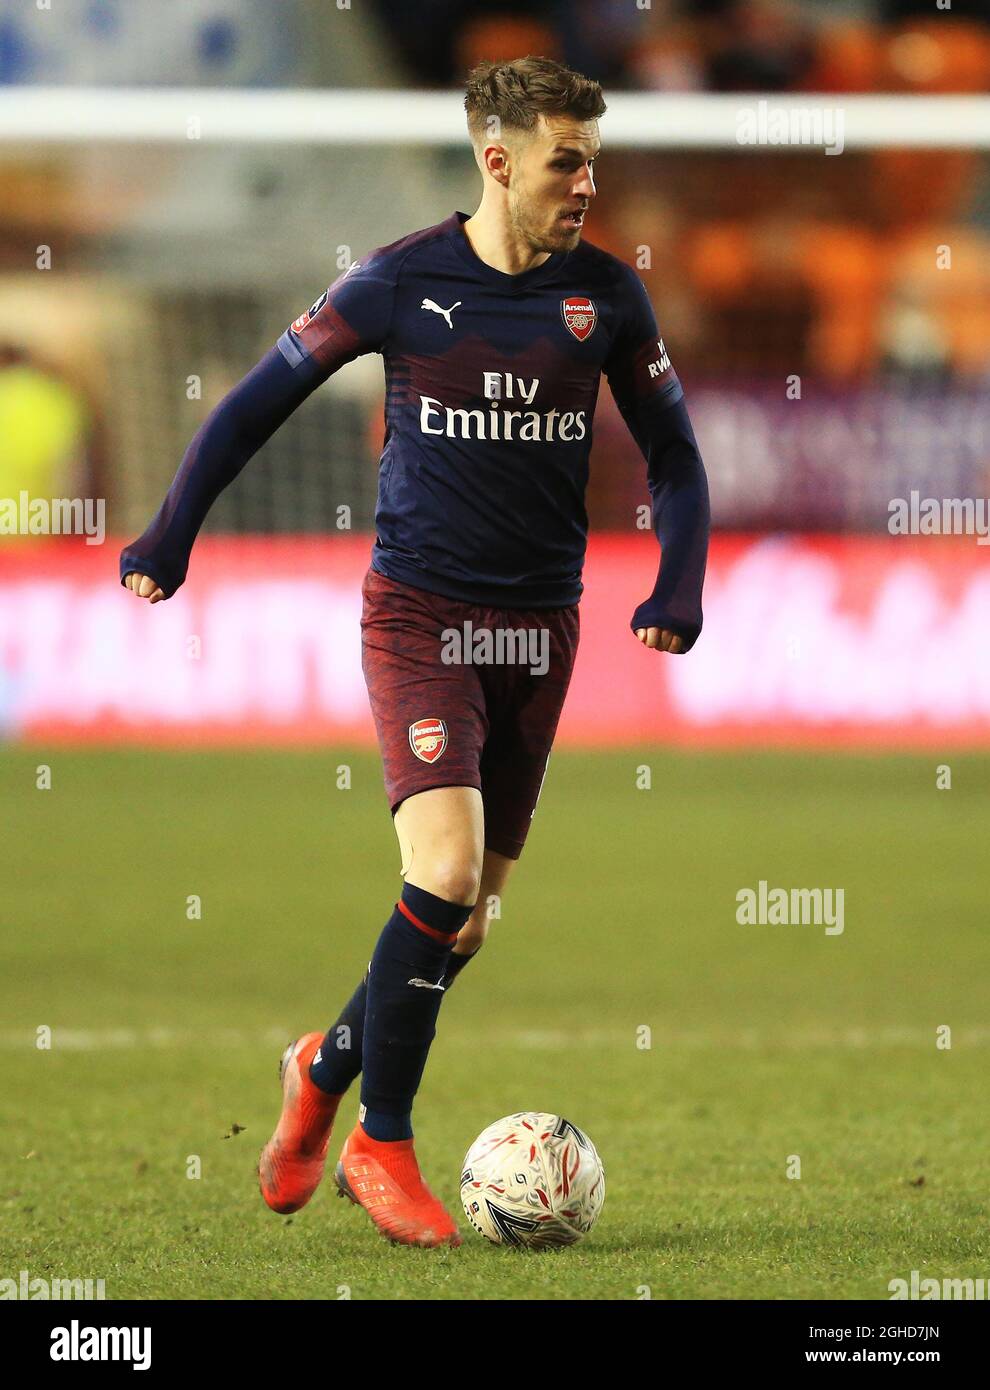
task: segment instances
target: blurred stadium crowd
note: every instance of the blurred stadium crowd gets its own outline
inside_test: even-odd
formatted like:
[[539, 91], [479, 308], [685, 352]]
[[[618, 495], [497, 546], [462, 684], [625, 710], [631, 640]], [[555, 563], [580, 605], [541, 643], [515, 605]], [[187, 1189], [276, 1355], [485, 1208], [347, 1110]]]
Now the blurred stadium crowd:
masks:
[[[819, 150], [609, 150], [606, 115], [598, 200], [586, 236], [639, 268], [688, 396], [712, 477], [716, 523], [729, 528], [877, 529], [886, 523], [887, 499], [917, 487], [963, 495], [987, 494], [990, 357], [990, 182], [985, 151], [849, 150], [832, 159]], [[476, 203], [478, 183], [470, 151], [415, 147], [144, 146], [125, 142], [85, 146], [0, 145], [0, 493], [106, 494], [117, 533], [141, 530], [204, 414], [353, 257]], [[644, 10], [625, 0], [468, 4], [461, 0], [384, 0], [347, 10], [309, 0], [184, 0], [166, 8], [152, 0], [77, 0], [48, 11], [0, 0], [0, 81], [3, 85], [456, 88], [473, 61], [535, 52], [559, 58], [602, 80], [608, 90], [853, 93], [980, 94], [990, 88], [990, 25], [984, 2], [957, 0], [945, 11], [924, 0], [657, 0]], [[215, 507], [214, 530], [317, 531], [330, 528], [338, 504], [351, 506], [355, 528], [371, 526], [381, 432], [381, 364], [366, 358], [320, 389]], [[588, 499], [594, 525], [627, 529], [643, 495], [643, 471], [634, 447], [603, 390]], [[791, 376], [801, 377], [801, 411], [783, 391]], [[36, 269], [40, 246], [52, 247], [52, 270]]]
[[[988, 84], [987, 0], [616, 0], [416, 0], [371, 0], [370, 6], [353, 5], [349, 31], [333, 29], [327, 10], [351, 11], [351, 0], [329, 5], [313, 0], [179, 0], [167, 7], [153, 0], [48, 0], [0, 0], [0, 83], [295, 85], [360, 85], [366, 82], [424, 87], [458, 86], [463, 72], [482, 57], [537, 52], [567, 63], [617, 90], [983, 92]], [[57, 22], [39, 25], [35, 10], [50, 12]]]

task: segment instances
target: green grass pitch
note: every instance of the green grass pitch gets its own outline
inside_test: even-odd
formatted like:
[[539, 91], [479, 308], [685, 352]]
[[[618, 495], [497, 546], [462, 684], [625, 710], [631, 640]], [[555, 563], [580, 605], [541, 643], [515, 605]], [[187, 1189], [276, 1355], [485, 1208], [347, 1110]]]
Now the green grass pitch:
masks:
[[[277, 1064], [282, 1045], [300, 1031], [327, 1026], [357, 981], [399, 889], [398, 856], [373, 753], [88, 751], [6, 747], [0, 757], [0, 1136], [0, 1276], [104, 1278], [107, 1298], [884, 1299], [894, 1277], [990, 1277], [985, 1171], [990, 1093], [985, 799], [990, 763], [985, 757], [693, 754], [650, 748], [604, 753], [555, 752], [531, 836], [485, 950], [450, 991], [416, 1111], [418, 1152], [428, 1181], [462, 1220], [463, 1247], [441, 1252], [390, 1248], [328, 1182], [303, 1213], [280, 1219], [261, 1204], [253, 1165], [278, 1113]], [[538, 1255], [495, 1249], [471, 1232], [458, 1204], [459, 1163], [484, 1125], [518, 1108], [560, 1111], [592, 1134], [607, 1167], [607, 1200], [598, 1226], [579, 1248]], [[845, 928], [737, 925], [736, 892], [763, 879], [772, 885], [845, 889]], [[357, 1092], [344, 1103], [335, 1143], [353, 1123]], [[952, 764], [952, 790], [936, 790], [936, 762]], [[52, 766], [52, 790], [35, 788], [38, 765]], [[336, 789], [339, 764], [352, 767], [352, 789]], [[640, 765], [652, 767], [652, 790], [636, 789]], [[202, 920], [187, 919], [188, 896], [201, 897]], [[38, 1027], [53, 1029], [51, 1049], [34, 1045]], [[936, 1047], [937, 1029], [949, 1026], [952, 1048]], [[189, 1156], [200, 1158], [201, 1177], [187, 1177]]]

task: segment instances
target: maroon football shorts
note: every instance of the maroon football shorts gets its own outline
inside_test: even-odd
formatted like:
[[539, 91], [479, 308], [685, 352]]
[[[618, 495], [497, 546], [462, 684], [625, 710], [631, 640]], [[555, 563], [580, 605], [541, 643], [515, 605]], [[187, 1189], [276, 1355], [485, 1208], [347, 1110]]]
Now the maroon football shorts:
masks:
[[486, 847], [511, 859], [519, 858], [535, 810], [579, 642], [578, 605], [553, 609], [496, 608], [452, 599], [400, 583], [369, 569], [363, 584], [362, 663], [383, 760], [385, 787], [392, 813], [410, 795], [441, 786], [473, 786], [483, 793]]

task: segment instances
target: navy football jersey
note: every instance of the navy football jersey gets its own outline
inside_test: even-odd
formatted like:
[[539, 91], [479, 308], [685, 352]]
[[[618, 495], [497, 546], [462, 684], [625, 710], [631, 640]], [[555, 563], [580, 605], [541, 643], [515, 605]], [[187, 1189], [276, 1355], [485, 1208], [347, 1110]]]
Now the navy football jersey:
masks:
[[379, 352], [384, 360], [386, 434], [381, 458], [372, 567], [389, 578], [463, 601], [517, 608], [570, 606], [579, 601], [587, 535], [585, 498], [594, 414], [602, 372], [645, 458], [654, 528], [661, 545], [660, 569], [652, 593], [634, 612], [630, 625], [668, 627], [682, 635], [686, 651], [702, 629], [701, 598], [710, 522], [707, 481], [678, 382], [641, 280], [627, 264], [586, 242], [528, 271], [509, 276], [478, 258], [462, 228], [468, 216], [458, 211], [442, 222], [370, 253], [353, 265], [284, 331], [275, 346], [213, 411], [187, 449], [165, 501], [145, 533], [121, 554], [121, 579], [133, 571], [149, 574], [169, 597], [185, 579], [192, 545], [213, 500], [279, 426], [331, 374], [360, 354]]
[[312, 381], [321, 381], [344, 362], [369, 351], [383, 355], [386, 383], [386, 436], [381, 460], [373, 567], [389, 577], [459, 599], [557, 607], [578, 601], [587, 532], [585, 500], [593, 417], [603, 370], [620, 405], [673, 405], [683, 394], [664, 347], [646, 291], [632, 268], [587, 242], [520, 275], [508, 275], [479, 260], [461, 227], [467, 215], [458, 211], [444, 222], [372, 252], [348, 269], [277, 342], [288, 364]]

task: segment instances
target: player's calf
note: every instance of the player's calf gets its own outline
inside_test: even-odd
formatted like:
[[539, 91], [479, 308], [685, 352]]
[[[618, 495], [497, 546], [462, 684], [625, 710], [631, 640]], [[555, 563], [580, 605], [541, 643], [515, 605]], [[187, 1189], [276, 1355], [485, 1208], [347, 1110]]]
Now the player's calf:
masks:
[[444, 989], [448, 990], [462, 970], [481, 948], [487, 936], [488, 930], [488, 913], [480, 911], [481, 903], [461, 929], [448, 960], [443, 980]]

